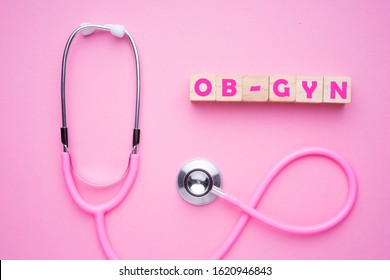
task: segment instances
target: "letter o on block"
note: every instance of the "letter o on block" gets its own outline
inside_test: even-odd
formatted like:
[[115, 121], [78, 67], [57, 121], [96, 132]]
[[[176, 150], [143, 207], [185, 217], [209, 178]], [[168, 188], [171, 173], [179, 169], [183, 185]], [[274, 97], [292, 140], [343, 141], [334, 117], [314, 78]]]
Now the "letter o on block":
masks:
[[194, 89], [195, 93], [200, 96], [204, 97], [209, 95], [210, 94], [212, 90], [212, 86], [211, 82], [207, 79], [205, 78], [201, 78], [195, 82]]
[[215, 92], [215, 83], [216, 75], [192, 75], [190, 81], [190, 100], [193, 101], [215, 101], [216, 97]]

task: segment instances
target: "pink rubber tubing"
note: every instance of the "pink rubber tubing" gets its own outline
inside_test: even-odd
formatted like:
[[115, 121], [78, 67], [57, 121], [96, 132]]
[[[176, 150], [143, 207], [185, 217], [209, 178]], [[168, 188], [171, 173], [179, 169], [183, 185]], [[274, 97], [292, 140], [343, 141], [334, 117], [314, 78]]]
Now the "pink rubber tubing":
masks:
[[79, 193], [73, 179], [71, 161], [70, 154], [67, 152], [62, 152], [62, 163], [63, 173], [67, 187], [72, 197], [76, 203], [81, 209], [95, 217], [96, 230], [102, 248], [108, 259], [119, 259], [119, 258], [112, 247], [106, 230], [105, 219], [105, 214], [116, 208], [124, 199], [133, 185], [139, 168], [139, 154], [131, 154], [129, 161], [129, 169], [122, 187], [113, 199], [105, 203], [98, 205], [91, 205], [84, 200]]
[[[350, 164], [340, 156], [329, 150], [321, 148], [307, 148], [291, 154], [280, 161], [269, 173], [263, 181], [257, 188], [248, 205], [241, 202], [234, 197], [227, 194], [221, 197], [231, 204], [235, 205], [244, 211], [235, 226], [219, 249], [212, 255], [211, 259], [222, 259], [234, 244], [248, 222], [250, 217], [252, 217], [279, 230], [296, 234], [313, 234], [322, 232], [331, 229], [345, 219], [352, 209], [356, 200], [357, 194], [357, 182], [355, 174]], [[283, 224], [265, 217], [255, 210], [261, 199], [268, 188], [277, 175], [290, 164], [294, 161], [307, 156], [322, 156], [327, 158], [336, 162], [346, 175], [348, 183], [348, 191], [346, 199], [343, 205], [336, 215], [322, 223], [310, 226], [298, 226]]]
[[[320, 148], [310, 148], [298, 151], [282, 159], [270, 172], [256, 190], [251, 200], [248, 205], [227, 194], [221, 195], [222, 198], [229, 203], [239, 208], [244, 212], [224, 242], [216, 252], [212, 255], [211, 259], [221, 259], [230, 250], [248, 222], [250, 217], [252, 217], [270, 226], [282, 231], [297, 234], [313, 234], [322, 232], [331, 229], [345, 219], [352, 209], [356, 200], [357, 194], [357, 180], [352, 168], [347, 161], [332, 151]], [[346, 175], [348, 183], [348, 190], [347, 197], [343, 205], [336, 215], [322, 223], [310, 226], [299, 226], [284, 224], [270, 219], [264, 216], [255, 210], [261, 199], [275, 177], [285, 168], [294, 161], [307, 156], [320, 156], [325, 157], [336, 162]], [[129, 169], [122, 188], [114, 198], [106, 203], [98, 205], [92, 205], [86, 202], [81, 196], [76, 188], [72, 174], [71, 160], [69, 153], [65, 152], [62, 155], [62, 165], [66, 184], [72, 197], [80, 208], [89, 214], [94, 215], [95, 219], [97, 234], [102, 248], [108, 259], [119, 259], [111, 245], [106, 229], [105, 220], [105, 214], [110, 211], [116, 208], [124, 199], [133, 185], [136, 177], [139, 165], [139, 156], [135, 154], [130, 155]]]

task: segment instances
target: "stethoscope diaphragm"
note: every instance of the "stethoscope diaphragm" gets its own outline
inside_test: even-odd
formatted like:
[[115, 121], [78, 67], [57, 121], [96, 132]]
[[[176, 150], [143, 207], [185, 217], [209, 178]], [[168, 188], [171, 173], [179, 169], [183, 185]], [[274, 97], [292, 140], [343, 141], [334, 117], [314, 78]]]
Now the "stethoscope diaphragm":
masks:
[[221, 189], [222, 181], [220, 173], [216, 166], [210, 162], [206, 160], [202, 159], [196, 159], [188, 162], [181, 168], [178, 174], [177, 181], [177, 188], [179, 193], [183, 199], [192, 204], [197, 205], [205, 205], [210, 203], [216, 199], [217, 195], [210, 190], [215, 189]]

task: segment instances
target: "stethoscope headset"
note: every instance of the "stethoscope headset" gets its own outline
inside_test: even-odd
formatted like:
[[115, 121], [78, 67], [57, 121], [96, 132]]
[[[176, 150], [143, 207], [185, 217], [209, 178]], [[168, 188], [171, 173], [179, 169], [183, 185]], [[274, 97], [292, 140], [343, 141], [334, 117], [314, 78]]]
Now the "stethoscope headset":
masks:
[[[103, 250], [109, 259], [119, 259], [111, 244], [106, 230], [105, 215], [121, 204], [134, 184], [139, 166], [138, 146], [140, 142], [139, 118], [140, 110], [140, 61], [135, 42], [130, 33], [121, 25], [105, 25], [83, 24], [70, 35], [65, 47], [62, 62], [61, 85], [62, 121], [61, 134], [61, 141], [63, 145], [62, 162], [63, 173], [67, 187], [73, 199], [82, 210], [94, 216], [97, 234]], [[69, 49], [73, 39], [79, 32], [86, 36], [92, 34], [96, 29], [109, 32], [116, 37], [121, 38], [126, 37], [129, 41], [134, 52], [136, 72], [136, 86], [135, 119], [133, 134], [133, 142], [132, 151], [129, 158], [127, 171], [122, 181], [122, 187], [116, 195], [109, 201], [96, 205], [90, 204], [83, 199], [77, 189], [74, 179], [70, 153], [69, 154], [68, 135], [66, 116], [65, 87], [66, 65]], [[329, 150], [321, 148], [308, 148], [296, 152], [289, 155], [276, 164], [256, 190], [249, 203], [245, 204], [234, 197], [222, 191], [222, 180], [219, 170], [210, 162], [203, 159], [196, 159], [188, 162], [181, 168], [177, 177], [177, 185], [178, 193], [188, 202], [195, 205], [204, 205], [212, 202], [218, 197], [241, 209], [243, 213], [222, 245], [210, 259], [220, 259], [230, 250], [251, 217], [281, 231], [297, 234], [315, 234], [331, 229], [345, 219], [352, 209], [356, 200], [357, 192], [357, 179], [351, 166], [344, 158]], [[281, 223], [264, 216], [255, 209], [274, 178], [287, 166], [293, 162], [307, 156], [322, 156], [335, 162], [345, 173], [348, 184], [348, 193], [343, 205], [335, 215], [326, 221], [310, 226], [298, 226]]]

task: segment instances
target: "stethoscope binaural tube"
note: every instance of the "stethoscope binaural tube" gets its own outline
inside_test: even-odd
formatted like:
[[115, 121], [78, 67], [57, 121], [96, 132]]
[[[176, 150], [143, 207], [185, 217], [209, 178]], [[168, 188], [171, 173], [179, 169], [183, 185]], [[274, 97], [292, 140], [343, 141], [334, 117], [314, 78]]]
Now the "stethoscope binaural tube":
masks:
[[85, 36], [92, 34], [96, 30], [101, 30], [109, 32], [116, 37], [121, 38], [126, 35], [131, 45], [134, 52], [135, 63], [136, 71], [136, 94], [135, 111], [133, 135], [133, 144], [132, 153], [135, 154], [137, 153], [137, 149], [140, 139], [139, 119], [140, 111], [140, 62], [138, 53], [135, 42], [133, 38], [129, 32], [121, 25], [103, 25], [87, 24], [83, 24], [72, 32], [67, 42], [64, 50], [62, 62], [61, 79], [61, 97], [62, 119], [61, 136], [61, 140], [63, 147], [64, 152], [68, 152], [68, 136], [66, 116], [65, 80], [66, 76], [66, 66], [68, 53], [72, 42], [75, 36], [79, 33], [81, 33]]
[[[106, 231], [105, 220], [105, 214], [114, 209], [123, 201], [133, 185], [138, 172], [139, 164], [138, 146], [140, 139], [139, 119], [140, 109], [140, 64], [138, 52], [134, 40], [128, 31], [121, 25], [105, 25], [83, 24], [72, 32], [67, 42], [63, 53], [61, 79], [61, 98], [62, 116], [61, 139], [63, 146], [63, 152], [61, 156], [63, 173], [66, 185], [72, 198], [81, 209], [95, 217], [96, 230], [103, 250], [109, 259], [119, 259], [111, 245]], [[81, 32], [84, 36], [92, 34], [96, 30], [108, 31], [116, 37], [123, 38], [125, 35], [128, 39], [134, 52], [136, 72], [136, 93], [135, 114], [133, 134], [133, 142], [132, 151], [129, 158], [128, 167], [122, 182], [122, 187], [118, 193], [108, 202], [97, 205], [91, 204], [84, 200], [78, 191], [74, 180], [70, 152], [69, 154], [68, 135], [66, 116], [65, 83], [67, 58], [71, 43], [76, 35]]]

